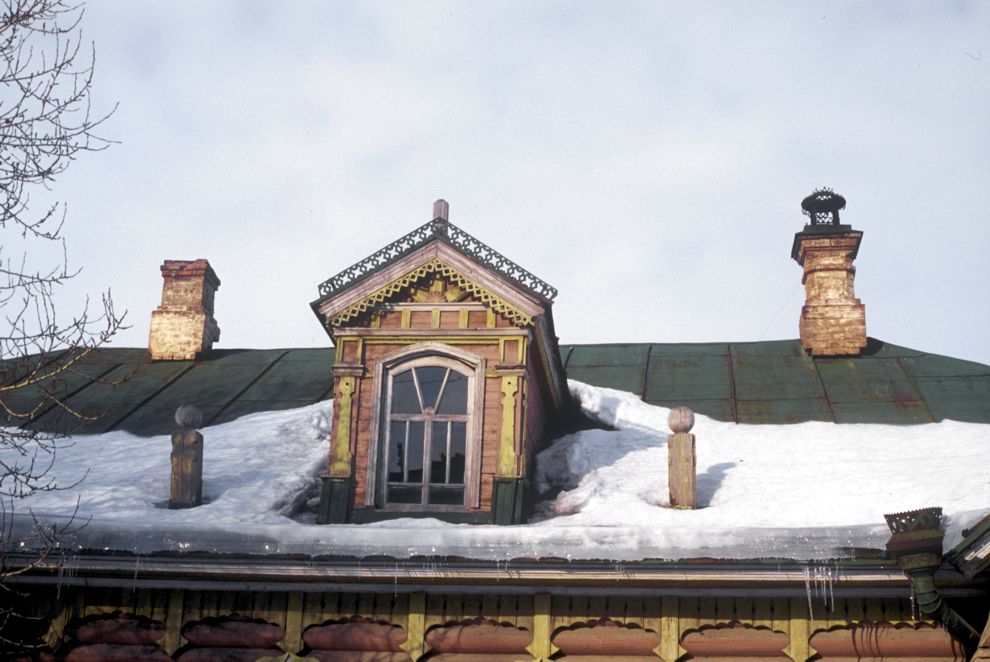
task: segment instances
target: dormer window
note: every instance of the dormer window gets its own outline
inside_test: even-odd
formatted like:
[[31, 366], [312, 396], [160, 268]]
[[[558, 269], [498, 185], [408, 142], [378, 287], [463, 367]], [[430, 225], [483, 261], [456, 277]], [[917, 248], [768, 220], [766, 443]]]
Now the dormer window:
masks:
[[524, 520], [530, 499], [528, 488], [532, 460], [559, 412], [567, 408], [568, 394], [553, 329], [550, 303], [557, 290], [447, 221], [447, 204], [438, 200], [434, 219], [320, 284], [320, 298], [311, 304], [336, 346], [329, 460], [321, 494], [317, 522], [372, 522], [391, 517], [424, 516], [458, 522], [511, 524]]

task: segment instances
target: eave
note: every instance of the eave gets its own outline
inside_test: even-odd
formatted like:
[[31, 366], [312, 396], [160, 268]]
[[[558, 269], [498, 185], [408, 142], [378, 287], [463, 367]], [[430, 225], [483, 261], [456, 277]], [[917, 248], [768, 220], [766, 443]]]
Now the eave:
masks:
[[[171, 556], [100, 555], [94, 554], [38, 562], [37, 558], [8, 556], [8, 568], [36, 564], [29, 572], [11, 577], [9, 581], [20, 584], [99, 587], [318, 592], [343, 591], [405, 593], [512, 594], [678, 596], [734, 596], [801, 597], [816, 585], [815, 568], [830, 568], [834, 574], [829, 592], [836, 597], [905, 597], [911, 589], [907, 579], [895, 562], [834, 561], [811, 564], [783, 560], [745, 561], [698, 561], [618, 563], [607, 561], [523, 560], [492, 562], [431, 558], [399, 560], [384, 557], [328, 559], [181, 555]], [[987, 596], [988, 586], [967, 579], [956, 570], [945, 565], [935, 577], [941, 593], [947, 597]]]

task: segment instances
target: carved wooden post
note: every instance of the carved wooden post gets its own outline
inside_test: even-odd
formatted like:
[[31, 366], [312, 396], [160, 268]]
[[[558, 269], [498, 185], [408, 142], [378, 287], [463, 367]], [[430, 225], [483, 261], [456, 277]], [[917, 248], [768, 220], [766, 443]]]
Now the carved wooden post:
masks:
[[172, 434], [171, 471], [171, 494], [169, 504], [171, 509], [194, 507], [202, 504], [202, 479], [203, 437], [196, 429], [202, 424], [203, 418], [202, 412], [193, 405], [183, 405], [176, 410], [175, 421], [180, 429]]
[[694, 413], [688, 408], [683, 406], [672, 409], [668, 417], [668, 425], [673, 433], [668, 439], [668, 476], [670, 505], [675, 508], [696, 509], [696, 467], [695, 436], [689, 433], [694, 423]]

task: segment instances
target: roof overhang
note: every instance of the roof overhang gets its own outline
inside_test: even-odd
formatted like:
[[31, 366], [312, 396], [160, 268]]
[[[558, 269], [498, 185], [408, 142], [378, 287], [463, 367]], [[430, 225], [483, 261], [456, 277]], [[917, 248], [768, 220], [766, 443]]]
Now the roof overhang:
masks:
[[[11, 569], [34, 564], [30, 571], [8, 578], [18, 584], [100, 587], [319, 592], [332, 591], [406, 593], [410, 592], [482, 594], [624, 595], [735, 596], [804, 597], [810, 582], [815, 583], [815, 568], [830, 567], [834, 574], [829, 591], [836, 596], [904, 597], [910, 593], [910, 583], [895, 562], [832, 561], [807, 563], [779, 560], [749, 561], [697, 561], [620, 563], [605, 561], [525, 560], [501, 562], [429, 558], [401, 560], [387, 558], [304, 559], [279, 557], [92, 555], [73, 556], [71, 561], [52, 557], [41, 562], [35, 557], [7, 557]], [[985, 583], [973, 582], [946, 565], [935, 576], [941, 593], [948, 597], [985, 596], [989, 590]]]

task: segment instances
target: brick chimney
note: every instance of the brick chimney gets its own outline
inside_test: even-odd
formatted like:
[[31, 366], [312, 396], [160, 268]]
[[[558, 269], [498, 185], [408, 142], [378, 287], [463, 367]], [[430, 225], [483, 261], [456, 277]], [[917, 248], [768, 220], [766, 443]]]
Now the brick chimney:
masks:
[[827, 188], [815, 191], [801, 202], [801, 207], [811, 222], [795, 235], [791, 255], [803, 268], [803, 281], [806, 291], [806, 300], [801, 313], [799, 328], [803, 347], [814, 355], [823, 356], [857, 355], [867, 344], [865, 317], [865, 306], [854, 295], [855, 260], [863, 233], [839, 222], [839, 211], [845, 207], [845, 199]]
[[206, 259], [200, 259], [195, 261], [166, 260], [160, 268], [164, 279], [161, 305], [152, 313], [149, 343], [149, 350], [152, 360], [194, 360], [199, 353], [211, 350], [213, 342], [220, 340], [220, 330], [214, 317], [214, 296], [221, 283]]

